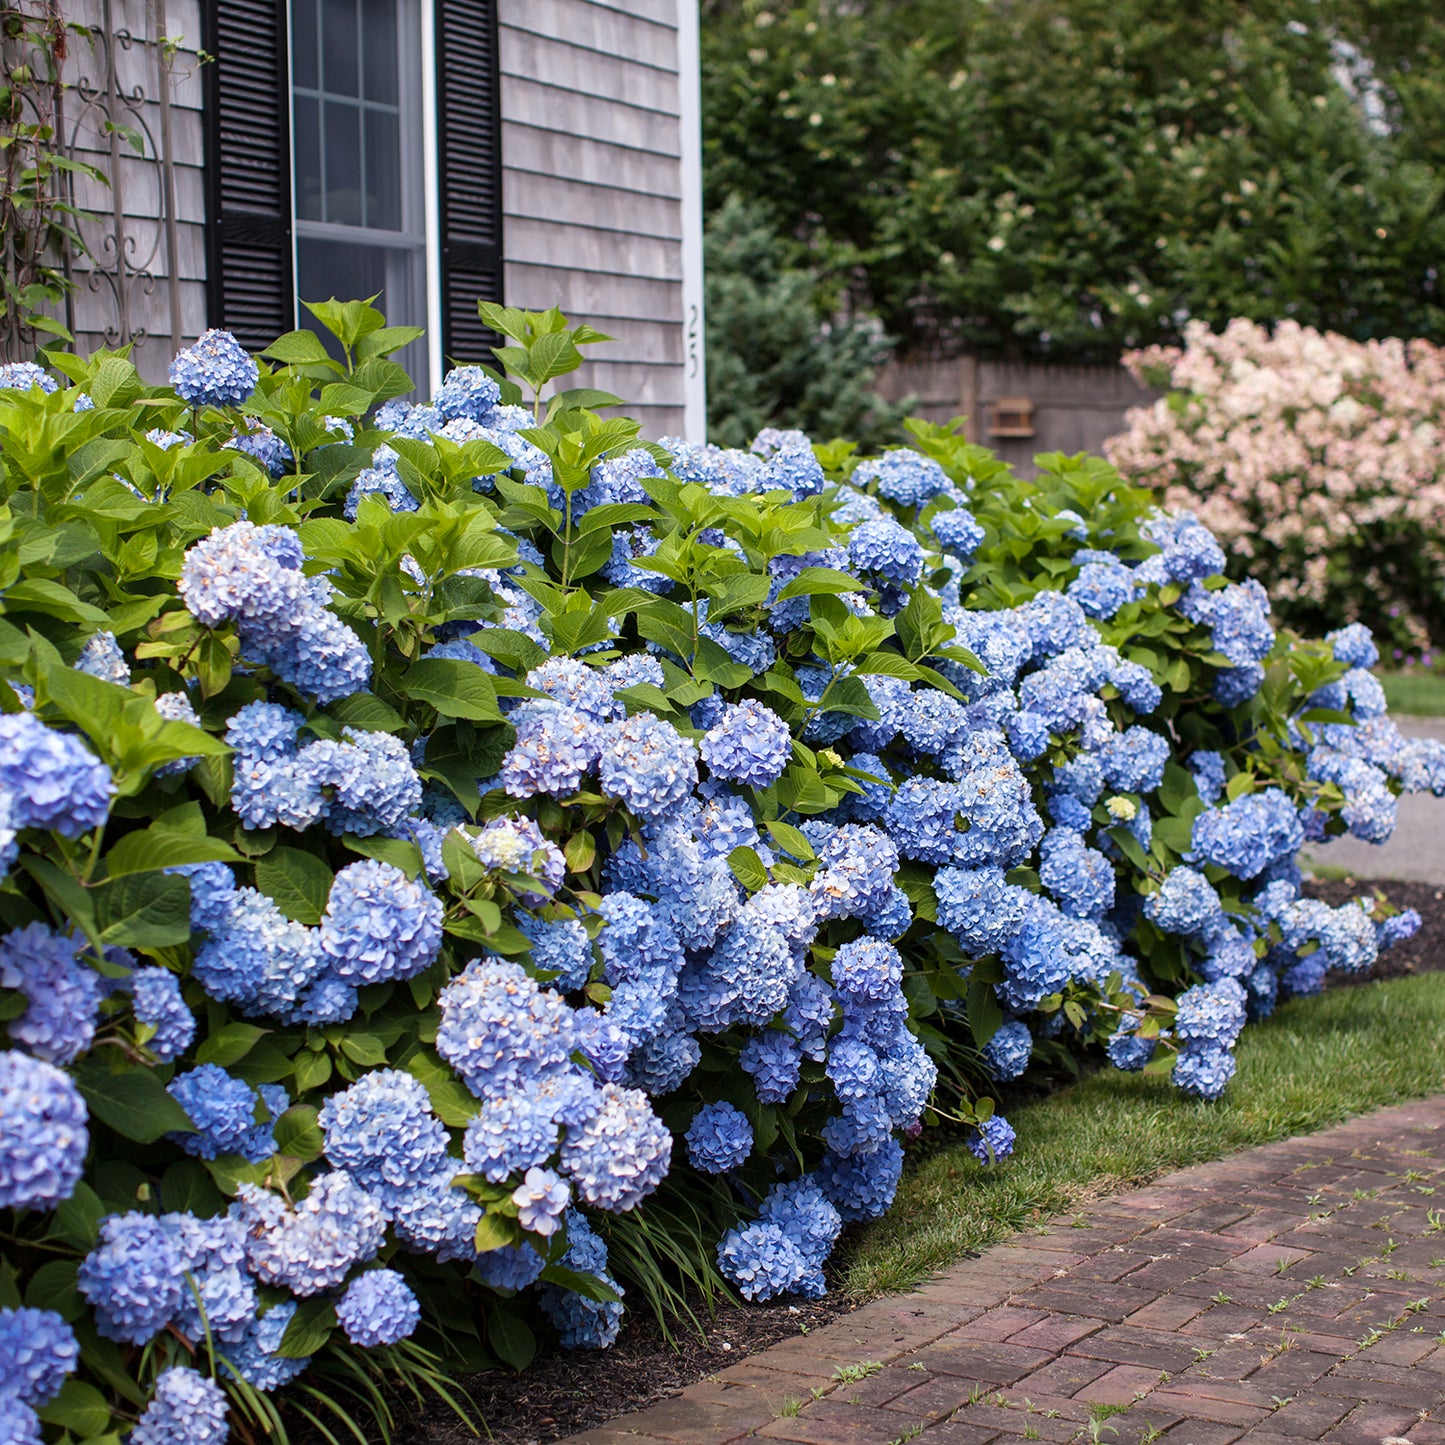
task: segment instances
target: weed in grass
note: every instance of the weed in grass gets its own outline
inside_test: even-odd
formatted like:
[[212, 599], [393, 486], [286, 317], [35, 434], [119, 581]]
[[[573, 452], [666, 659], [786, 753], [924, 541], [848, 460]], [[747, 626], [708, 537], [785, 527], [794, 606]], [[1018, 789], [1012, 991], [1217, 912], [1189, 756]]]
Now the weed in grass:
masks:
[[1091, 1406], [1091, 1417], [1085, 1427], [1076, 1432], [1075, 1439], [1082, 1437], [1087, 1432], [1087, 1436], [1092, 1445], [1102, 1445], [1104, 1433], [1114, 1436], [1117, 1439], [1119, 1433], [1117, 1427], [1103, 1423], [1102, 1419], [1094, 1415]]
[[1089, 1408], [1091, 1420], [1103, 1421], [1128, 1411], [1133, 1401], [1125, 1403], [1108, 1403], [1100, 1402], [1092, 1403]]
[[1411, 1302], [1406, 1307], [1406, 1313], [1419, 1313], [1427, 1308], [1430, 1302], [1428, 1298], [1424, 1298]]
[[1306, 1284], [1306, 1290], [1313, 1290], [1325, 1287], [1327, 1280], [1324, 1275], [1318, 1275], [1311, 1278]]
[[1213, 1302], [1220, 1305], [1226, 1305], [1232, 1303], [1232, 1297], [1222, 1290], [1210, 1297]]
[[889, 1442], [889, 1445], [904, 1445], [913, 1440], [927, 1428], [927, 1422], [921, 1422], [909, 1428]]
[[1368, 1190], [1357, 1188], [1352, 1192], [1352, 1199], [1357, 1200], [1363, 1200], [1374, 1199], [1378, 1197], [1378, 1190], [1374, 1188]]
[[1323, 1195], [1317, 1193], [1308, 1197], [1306, 1201], [1307, 1206], [1317, 1207], [1323, 1204]]
[[1140, 1435], [1140, 1445], [1151, 1445], [1163, 1436], [1163, 1430], [1155, 1427], [1147, 1422], [1145, 1428]]
[[1272, 1394], [1271, 1398], [1274, 1408], [1279, 1409], [1291, 1403], [1295, 1397], [1291, 1396], [1283, 1397]]
[[1268, 1306], [1268, 1313], [1272, 1315], [1280, 1313], [1287, 1308], [1291, 1302], [1290, 1297], [1285, 1297]]
[[1428, 1268], [1434, 1269], [1445, 1267], [1445, 1256], [1433, 1256], [1429, 1262]]
[[1413, 1169], [1407, 1171], [1402, 1177], [1404, 1182], [1413, 1184], [1417, 1184], [1424, 1181], [1429, 1177], [1425, 1172]]
[[962, 1137], [941, 1147], [907, 1170], [893, 1211], [863, 1231], [842, 1266], [844, 1292], [862, 1297], [905, 1290], [964, 1255], [1032, 1226], [1041, 1216], [1071, 1220], [1090, 1198], [1246, 1147], [1313, 1131], [1374, 1108], [1427, 1094], [1445, 1086], [1445, 975], [1431, 973], [1291, 1001], [1243, 1035], [1238, 1051], [1239, 1074], [1224, 1098], [1205, 1112], [1174, 1090], [1165, 1076], [1100, 1071], [1072, 1086], [1010, 1110], [1010, 1122], [1029, 1143], [1003, 1170], [975, 1177], [961, 1196], [957, 1181], [960, 1167], [976, 1168]]
[[784, 1399], [777, 1413], [778, 1418], [795, 1418], [803, 1408], [804, 1402], [801, 1397], [789, 1396]]
[[1275, 1274], [1279, 1276], [1284, 1275], [1295, 1261], [1282, 1258], [1276, 1262]]
[[1209, 1359], [1217, 1351], [1213, 1348], [1203, 1347], [1194, 1347], [1193, 1351], [1196, 1363], [1201, 1363]]
[[1385, 1277], [1400, 1281], [1408, 1281], [1410, 1277], [1406, 1271], [1398, 1268], [1393, 1268], [1385, 1272]]
[[1039, 1432], [1035, 1426], [1031, 1424], [1025, 1424], [1023, 1432], [1023, 1438], [1027, 1440], [1038, 1440], [1040, 1437]]
[[1087, 1217], [1082, 1215], [1076, 1215], [1071, 1222], [1071, 1228], [1080, 1229], [1086, 1229], [1090, 1227], [1090, 1223]]
[[859, 1382], [881, 1372], [884, 1366], [875, 1360], [854, 1365], [837, 1367], [832, 1376], [833, 1380], [841, 1384], [850, 1384]]
[[926, 1371], [928, 1367], [922, 1362], [915, 1361], [907, 1366], [908, 1371], [922, 1372]]

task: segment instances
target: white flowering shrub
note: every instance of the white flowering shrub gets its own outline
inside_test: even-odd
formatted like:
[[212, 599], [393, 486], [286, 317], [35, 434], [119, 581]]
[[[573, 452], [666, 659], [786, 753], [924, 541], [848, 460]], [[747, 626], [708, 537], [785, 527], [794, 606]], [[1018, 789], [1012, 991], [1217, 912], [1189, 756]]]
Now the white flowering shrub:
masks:
[[1057, 458], [1031, 483], [940, 427], [874, 459], [773, 431], [746, 452], [642, 441], [601, 392], [539, 394], [598, 336], [559, 317], [483, 307], [510, 377], [459, 367], [422, 406], [389, 355], [414, 337], [360, 302], [314, 308], [349, 357], [338, 365], [308, 331], [283, 336], [259, 362], [210, 332], [152, 389], [115, 353], [0, 373], [0, 1026], [0, 1436], [19, 1441], [206, 1442], [284, 1434], [283, 1386], [307, 1407], [370, 1412], [369, 1376], [420, 1390], [464, 1369], [528, 1363], [540, 1332], [567, 1347], [606, 1346], [619, 1329], [624, 1289], [662, 1309], [723, 1279], [750, 1300], [825, 1291], [824, 1264], [845, 1223], [880, 1216], [893, 1200], [907, 1139], [937, 1112], [961, 1121], [982, 1164], [1010, 1153], [1015, 1134], [981, 1089], [1022, 1075], [1034, 1054], [1102, 1047], [1117, 1067], [1158, 1069], [1200, 1099], [1223, 1091], [1241, 1027], [1337, 968], [1360, 972], [1413, 921], [1371, 898], [1335, 910], [1300, 897], [1294, 856], [1304, 838], [1388, 835], [1401, 787], [1445, 789], [1445, 748], [1402, 738], [1385, 716], [1362, 627], [1311, 644], [1275, 630], [1259, 586], [1224, 582], [1220, 547], [1195, 520], [1164, 515], [1102, 462]]
[[1359, 621], [1371, 626], [1395, 660], [1416, 659], [1445, 643], [1441, 598], [1445, 588], [1445, 352], [1425, 340], [1358, 341], [1284, 321], [1271, 329], [1239, 318], [1215, 334], [1202, 321], [1188, 324], [1183, 348], [1155, 347], [1127, 354], [1124, 362], [1139, 379], [1170, 393], [1151, 407], [1132, 411], [1127, 431], [1106, 444], [1107, 455], [1128, 479], [1157, 489], [1165, 506], [1193, 508], [1226, 549], [1232, 576], [1260, 578], [1285, 621], [1302, 630], [1323, 630]]

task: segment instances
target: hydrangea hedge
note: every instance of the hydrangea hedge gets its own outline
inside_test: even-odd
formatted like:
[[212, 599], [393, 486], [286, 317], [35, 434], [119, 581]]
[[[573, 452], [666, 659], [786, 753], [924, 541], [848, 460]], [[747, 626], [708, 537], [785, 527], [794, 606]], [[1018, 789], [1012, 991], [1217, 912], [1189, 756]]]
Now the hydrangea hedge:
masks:
[[1221, 1093], [1241, 1028], [1285, 994], [1317, 991], [1329, 966], [1359, 972], [1416, 921], [1371, 898], [1335, 910], [1300, 897], [1294, 856], [1306, 838], [1387, 835], [1401, 787], [1445, 790], [1445, 748], [1402, 738], [1385, 715], [1363, 628], [1311, 643], [1273, 629], [1262, 589], [1223, 581], [1220, 547], [1192, 518], [1164, 516], [1101, 461], [1053, 457], [1031, 483], [945, 429], [916, 426], [911, 446], [860, 460], [848, 445], [765, 432], [748, 452], [645, 442], [599, 392], [538, 397], [598, 335], [559, 317], [483, 307], [512, 380], [465, 366], [419, 407], [391, 354], [415, 337], [361, 302], [314, 307], [348, 360], [295, 331], [255, 361], [216, 331], [176, 359], [169, 388], [148, 387], [117, 353], [0, 371], [5, 509], [0, 524], [0, 1011], [9, 1045], [0, 1054], [0, 1441], [209, 1442], [281, 1431], [279, 1387], [304, 1411], [385, 1412], [375, 1381], [442, 1390], [460, 1369], [529, 1360], [539, 1333], [585, 1348], [613, 1340], [625, 1290], [663, 1310], [723, 1278], [750, 1300], [825, 1290], [824, 1263], [843, 1226], [889, 1208], [908, 1136], [941, 1115], [966, 1126], [985, 1165], [1013, 1149], [1014, 1133], [981, 1091], [1022, 1074], [1033, 1056], [1102, 1048], [1118, 1067], [1161, 1069], [1202, 1100]]

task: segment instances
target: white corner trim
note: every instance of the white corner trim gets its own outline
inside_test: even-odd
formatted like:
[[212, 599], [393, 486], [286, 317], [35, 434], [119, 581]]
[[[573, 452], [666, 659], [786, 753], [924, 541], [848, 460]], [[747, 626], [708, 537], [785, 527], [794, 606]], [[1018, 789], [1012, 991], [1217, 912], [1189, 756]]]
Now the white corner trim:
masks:
[[428, 367], [432, 394], [440, 385], [443, 377], [441, 251], [439, 147], [436, 27], [434, 0], [420, 0], [423, 151], [423, 209], [426, 244], [425, 258]]
[[678, 0], [678, 50], [681, 213], [684, 345], [684, 436], [695, 445], [705, 442], [707, 426], [704, 309], [703, 204], [699, 0]]

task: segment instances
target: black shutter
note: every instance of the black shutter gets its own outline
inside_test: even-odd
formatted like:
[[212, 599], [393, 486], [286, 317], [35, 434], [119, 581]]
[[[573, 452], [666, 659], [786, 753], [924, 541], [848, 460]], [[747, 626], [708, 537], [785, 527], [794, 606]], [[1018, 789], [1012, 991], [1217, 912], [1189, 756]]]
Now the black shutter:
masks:
[[499, 61], [496, 0], [436, 0], [441, 196], [442, 256], [443, 354], [459, 361], [490, 360], [490, 349], [497, 339], [476, 314], [476, 300], [502, 301], [502, 228]]
[[230, 329], [246, 347], [257, 351], [295, 326], [290, 177], [289, 74], [286, 0], [206, 0], [204, 47], [215, 59], [202, 69], [207, 81], [208, 283], [209, 324]]

